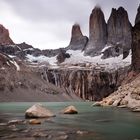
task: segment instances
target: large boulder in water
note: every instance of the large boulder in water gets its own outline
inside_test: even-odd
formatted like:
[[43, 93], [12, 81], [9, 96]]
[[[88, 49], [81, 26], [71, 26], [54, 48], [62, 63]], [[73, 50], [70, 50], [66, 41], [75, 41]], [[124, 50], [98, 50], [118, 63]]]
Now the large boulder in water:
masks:
[[29, 119], [29, 124], [35, 125], [40, 124], [41, 124], [41, 121], [37, 119], [31, 119], [30, 121]]
[[78, 113], [77, 109], [73, 106], [69, 106], [65, 108], [62, 112], [65, 114], [77, 114]]
[[34, 105], [28, 109], [26, 110], [25, 115], [26, 118], [39, 118], [54, 117], [55, 116], [51, 111], [45, 108], [40, 104], [36, 104]]

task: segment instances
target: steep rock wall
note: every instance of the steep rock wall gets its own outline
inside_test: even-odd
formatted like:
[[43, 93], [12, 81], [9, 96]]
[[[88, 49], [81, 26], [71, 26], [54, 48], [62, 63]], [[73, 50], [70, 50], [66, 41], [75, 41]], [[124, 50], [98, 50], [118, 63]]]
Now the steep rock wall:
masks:
[[96, 55], [103, 49], [106, 44], [107, 40], [107, 26], [105, 21], [104, 14], [101, 9], [100, 7], [95, 7], [92, 12], [90, 16], [89, 23], [89, 40], [87, 45], [85, 49], [85, 55], [95, 56]]
[[126, 76], [128, 71], [128, 68], [117, 70], [119, 71], [109, 72], [101, 71], [97, 71], [89, 69], [48, 69], [46, 68], [42, 74], [43, 79], [44, 79], [53, 84], [61, 88], [64, 88], [68, 94], [74, 93], [83, 99], [88, 100], [100, 100], [115, 91], [119, 87]]

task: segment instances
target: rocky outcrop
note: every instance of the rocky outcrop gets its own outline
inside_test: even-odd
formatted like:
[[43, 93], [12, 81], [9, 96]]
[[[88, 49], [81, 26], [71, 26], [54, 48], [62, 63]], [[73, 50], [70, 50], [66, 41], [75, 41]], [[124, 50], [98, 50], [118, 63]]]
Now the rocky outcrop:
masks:
[[14, 45], [0, 45], [0, 52], [3, 53], [7, 54], [8, 55], [16, 55], [16, 53], [21, 51], [21, 50], [18, 46]]
[[29, 119], [29, 124], [35, 125], [40, 124], [41, 124], [41, 121], [37, 119], [31, 119], [30, 121]]
[[24, 50], [27, 49], [25, 50], [33, 48], [33, 46], [28, 44], [25, 42], [18, 44], [15, 45], [19, 46], [20, 49]]
[[60, 50], [64, 50], [65, 52], [65, 49], [64, 48], [61, 48], [57, 49], [53, 49], [55, 50], [51, 49], [42, 50], [42, 54], [48, 57], [52, 57], [58, 55], [60, 51]]
[[105, 21], [103, 12], [102, 11], [99, 7], [95, 7], [92, 12], [90, 16], [89, 27], [89, 41], [85, 49], [85, 55], [95, 56], [96, 55], [104, 48], [107, 42], [107, 26]]
[[108, 39], [107, 44], [109, 45], [113, 45], [111, 46], [116, 47], [118, 45], [122, 47], [123, 51], [120, 52], [120, 54], [124, 54], [124, 59], [129, 53], [129, 51], [131, 47], [132, 38], [131, 31], [132, 27], [130, 21], [129, 21], [127, 12], [124, 8], [120, 7], [121, 8], [115, 9], [113, 8], [107, 24]]
[[116, 90], [126, 76], [127, 74], [128, 69], [124, 69], [112, 72], [100, 71], [97, 70], [97, 71], [90, 69], [85, 69], [87, 68], [81, 69], [78, 68], [78, 69], [59, 68], [57, 69], [46, 69], [48, 70], [44, 71], [43, 78], [44, 79], [53, 84], [61, 88], [64, 88], [66, 92], [66, 93], [70, 94], [72, 93], [80, 97], [85, 100], [100, 100], [105, 97], [107, 96]]
[[68, 49], [75, 50], [83, 50], [85, 47], [88, 41], [88, 39], [85, 35], [84, 37], [81, 31], [80, 26], [81, 25], [75, 24], [74, 24], [72, 28], [71, 36], [71, 40], [69, 45], [68, 48]]
[[60, 51], [58, 55], [57, 56], [57, 62], [60, 63], [64, 62], [66, 58], [70, 58], [70, 54], [66, 53], [64, 50], [60, 49]]
[[135, 24], [139, 23], [140, 21], [140, 4], [137, 11], [136, 19], [135, 20]]
[[140, 9], [139, 11], [140, 8], [139, 6], [138, 11], [136, 18], [136, 23], [134, 27], [133, 26], [132, 35], [132, 39], [133, 37], [132, 44], [132, 67], [134, 71], [139, 72], [140, 72], [140, 21], [138, 22], [139, 17], [140, 19]]
[[[103, 54], [102, 59], [106, 59], [112, 57], [116, 57], [117, 55], [117, 57], [121, 54], [123, 54], [123, 50], [122, 45], [118, 44], [117, 45], [108, 47], [108, 48], [103, 51], [102, 54]], [[126, 55], [124, 55], [124, 58], [128, 56]]]
[[37, 57], [38, 56], [43, 55], [42, 51], [40, 49], [34, 48], [32, 48], [34, 47], [30, 45], [25, 43], [26, 42], [24, 42], [20, 44], [8, 45], [0, 45], [0, 52], [4, 53], [8, 55], [11, 55], [16, 56], [23, 60], [24, 59], [25, 59], [27, 54], [29, 54]]
[[10, 37], [9, 35], [9, 31], [2, 25], [0, 23], [0, 45], [13, 45], [14, 43]]
[[36, 104], [34, 105], [28, 109], [26, 110], [25, 115], [26, 118], [44, 118], [51, 117], [55, 116], [52, 112], [44, 107], [40, 104]]
[[125, 84], [119, 87], [119, 89], [108, 97], [104, 99], [103, 100], [103, 101], [97, 103], [100, 104], [102, 106], [117, 106], [125, 108], [124, 107], [130, 108], [132, 111], [136, 112], [140, 111], [140, 87], [139, 89], [140, 85], [140, 75], [135, 76], [132, 81], [127, 84]]
[[78, 112], [76, 108], [76, 107], [71, 105], [71, 106], [66, 107], [62, 112], [62, 113], [67, 114], [77, 114]]

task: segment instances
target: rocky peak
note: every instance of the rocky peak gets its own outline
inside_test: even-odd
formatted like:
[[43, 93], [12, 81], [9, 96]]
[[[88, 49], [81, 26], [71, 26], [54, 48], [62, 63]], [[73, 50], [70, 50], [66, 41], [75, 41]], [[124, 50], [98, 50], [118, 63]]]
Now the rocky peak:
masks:
[[107, 41], [107, 26], [105, 21], [104, 14], [101, 9], [100, 7], [95, 7], [92, 12], [90, 16], [89, 27], [89, 41], [85, 50], [85, 54], [88, 55], [93, 56], [97, 53], [103, 49]]
[[0, 45], [13, 45], [14, 43], [11, 39], [9, 35], [9, 33], [8, 29], [7, 29], [2, 25], [0, 23]]
[[115, 9], [113, 8], [107, 24], [108, 40], [108, 44], [116, 45], [117, 44], [121, 44], [124, 50], [124, 51], [130, 49], [131, 47], [131, 40], [132, 42], [131, 31], [132, 27], [128, 17], [127, 11], [122, 7], [121, 7], [117, 9]]
[[137, 13], [135, 21], [135, 23], [136, 25], [139, 21], [140, 23], [140, 4], [137, 10]]
[[74, 24], [72, 28], [71, 35], [71, 40], [69, 45], [68, 48], [74, 50], [83, 50], [86, 45], [88, 41], [88, 39], [85, 35], [84, 37], [81, 31], [80, 26], [79, 24]]
[[71, 35], [72, 33], [72, 38], [84, 36], [83, 35], [81, 31], [80, 26], [79, 24], [74, 24], [72, 27], [72, 31]]

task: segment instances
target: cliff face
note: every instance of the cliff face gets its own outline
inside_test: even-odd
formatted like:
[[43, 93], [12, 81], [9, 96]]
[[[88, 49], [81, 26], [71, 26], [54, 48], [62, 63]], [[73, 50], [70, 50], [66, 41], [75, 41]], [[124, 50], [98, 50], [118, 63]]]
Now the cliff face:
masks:
[[71, 35], [71, 39], [70, 43], [68, 47], [68, 49], [75, 50], [83, 50], [85, 47], [88, 41], [88, 39], [85, 35], [84, 37], [81, 31], [80, 26], [78, 24], [74, 24], [76, 25], [73, 25]]
[[113, 8], [109, 19], [107, 24], [108, 38], [108, 44], [121, 44], [127, 47], [127, 43], [129, 45], [129, 49], [130, 47], [132, 38], [131, 37], [131, 25], [129, 21], [127, 12], [124, 8], [120, 7], [118, 10], [114, 9]]
[[107, 46], [111, 46], [111, 49], [107, 49], [104, 53], [103, 55], [103, 59], [110, 57], [113, 57], [123, 54], [124, 58], [125, 58], [128, 56], [130, 48], [131, 48], [132, 36], [132, 32], [131, 34], [132, 27], [130, 21], [129, 21], [127, 12], [124, 8], [120, 7], [121, 8], [115, 9], [113, 8], [110, 16], [107, 23], [105, 22], [104, 15], [101, 9], [97, 7], [95, 7], [92, 12], [90, 16], [89, 27], [89, 40], [87, 45], [85, 49], [85, 55], [88, 55], [93, 56], [101, 54], [101, 50], [107, 45]]
[[112, 57], [114, 52], [115, 53], [116, 53], [115, 49], [119, 44], [118, 50], [119, 54], [124, 54], [124, 59], [127, 56], [131, 47], [132, 37], [132, 32], [131, 34], [132, 27], [130, 21], [129, 22], [127, 11], [123, 8], [121, 7], [117, 9], [117, 10], [113, 8], [107, 24], [108, 39], [107, 43], [108, 45], [112, 45], [114, 47], [114, 51], [112, 48]]
[[103, 12], [102, 11], [99, 7], [95, 7], [92, 12], [90, 16], [89, 27], [89, 41], [85, 49], [85, 55], [89, 55], [92, 56], [96, 55], [102, 50], [105, 45], [107, 41], [107, 26], [105, 21]]
[[2, 25], [0, 23], [0, 45], [10, 45], [8, 44], [13, 45], [14, 43], [11, 39], [9, 35], [9, 31]]
[[127, 73], [128, 69], [124, 69], [112, 72], [98, 71], [93, 70], [89, 69], [63, 69], [59, 68], [61, 69], [46, 69], [42, 74], [43, 79], [44, 79], [50, 83], [54, 84], [55, 86], [60, 87], [65, 89], [66, 93], [71, 94], [75, 94], [85, 100], [100, 100], [105, 97], [112, 93], [113, 91], [117, 90], [118, 86], [120, 86], [120, 85]]
[[137, 19], [140, 19], [140, 8], [139, 6], [138, 11], [136, 18], [136, 23], [134, 27], [133, 26], [132, 35], [133, 39], [132, 44], [132, 67], [134, 71], [139, 72], [140, 72], [140, 20]]

